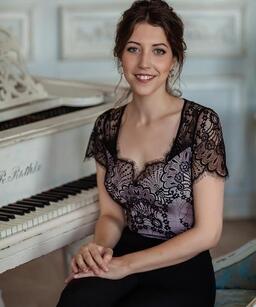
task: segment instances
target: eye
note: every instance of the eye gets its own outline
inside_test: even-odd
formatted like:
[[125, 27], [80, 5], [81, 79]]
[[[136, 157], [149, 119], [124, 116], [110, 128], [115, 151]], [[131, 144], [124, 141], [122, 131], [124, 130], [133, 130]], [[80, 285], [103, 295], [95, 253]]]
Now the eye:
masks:
[[134, 47], [130, 47], [126, 49], [128, 50], [126, 51], [133, 53], [137, 52], [138, 48]]
[[167, 52], [163, 49], [159, 48], [155, 49], [154, 48], [154, 53], [157, 55], [162, 55], [166, 53]]

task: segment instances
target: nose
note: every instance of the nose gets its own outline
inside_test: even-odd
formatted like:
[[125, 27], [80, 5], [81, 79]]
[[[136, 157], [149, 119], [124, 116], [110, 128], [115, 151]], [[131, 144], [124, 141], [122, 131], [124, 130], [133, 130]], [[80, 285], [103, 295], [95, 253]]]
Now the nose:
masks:
[[139, 63], [139, 67], [144, 69], [146, 68], [150, 68], [151, 66], [151, 58], [149, 53], [145, 51], [143, 51], [142, 53], [141, 51]]

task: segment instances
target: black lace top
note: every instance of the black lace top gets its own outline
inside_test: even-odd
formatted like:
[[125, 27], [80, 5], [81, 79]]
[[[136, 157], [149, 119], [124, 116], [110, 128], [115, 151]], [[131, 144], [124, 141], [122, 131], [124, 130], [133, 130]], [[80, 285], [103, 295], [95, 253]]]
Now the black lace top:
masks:
[[96, 121], [86, 151], [85, 158], [94, 157], [100, 164], [106, 168], [105, 187], [112, 199], [122, 206], [125, 211], [128, 226], [131, 230], [148, 237], [154, 237], [168, 239], [193, 227], [194, 221], [192, 184], [202, 176], [205, 171], [224, 178], [228, 176], [225, 153], [225, 148], [220, 121], [216, 112], [209, 108], [188, 100], [184, 100], [178, 131], [171, 148], [162, 159], [152, 161], [146, 164], [141, 172], [136, 176], [135, 165], [133, 161], [118, 157], [117, 138], [125, 106], [110, 109], [99, 116]]

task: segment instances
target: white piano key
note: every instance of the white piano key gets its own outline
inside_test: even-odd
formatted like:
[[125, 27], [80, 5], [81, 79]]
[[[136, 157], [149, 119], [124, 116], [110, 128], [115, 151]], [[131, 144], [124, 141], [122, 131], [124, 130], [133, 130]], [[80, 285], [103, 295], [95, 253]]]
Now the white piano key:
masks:
[[10, 227], [6, 224], [8, 223], [2, 223], [1, 221], [0, 226], [0, 237], [1, 239], [6, 237], [7, 235], [7, 229]]
[[97, 188], [93, 188], [89, 190], [82, 190], [81, 193], [77, 194], [76, 197], [78, 199], [82, 202], [86, 204], [89, 204], [93, 202], [98, 199], [98, 192]]

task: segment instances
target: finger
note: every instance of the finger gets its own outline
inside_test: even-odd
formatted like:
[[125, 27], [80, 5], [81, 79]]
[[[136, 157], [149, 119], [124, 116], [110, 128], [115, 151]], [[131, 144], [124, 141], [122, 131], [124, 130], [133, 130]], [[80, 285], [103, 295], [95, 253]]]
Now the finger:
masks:
[[79, 254], [77, 254], [75, 258], [75, 260], [79, 269], [80, 270], [86, 272], [88, 270], [88, 266], [86, 264], [84, 260], [83, 255]]
[[104, 252], [103, 259], [106, 264], [108, 264], [111, 260], [113, 256], [113, 250], [110, 248], [106, 248]]
[[97, 264], [96, 264], [89, 251], [87, 251], [83, 256], [87, 265], [89, 268], [89, 269], [93, 271], [96, 275], [100, 273], [100, 270]]
[[102, 257], [100, 253], [99, 252], [98, 248], [92, 248], [90, 251], [93, 259], [98, 266], [98, 268], [99, 266], [102, 270], [107, 271], [108, 269], [105, 263], [104, 262]]
[[76, 263], [76, 261], [74, 257], [73, 257], [71, 261], [71, 268], [72, 272], [77, 273], [79, 272], [79, 269]]

